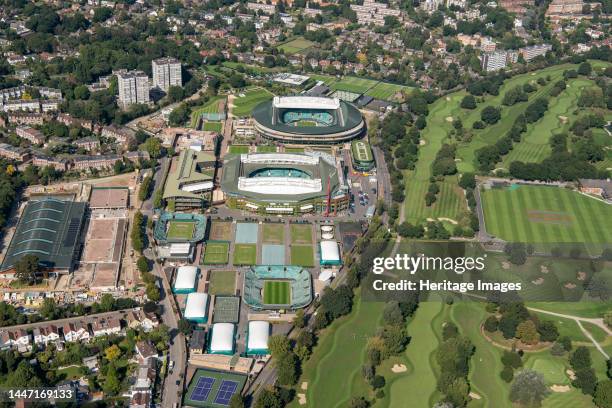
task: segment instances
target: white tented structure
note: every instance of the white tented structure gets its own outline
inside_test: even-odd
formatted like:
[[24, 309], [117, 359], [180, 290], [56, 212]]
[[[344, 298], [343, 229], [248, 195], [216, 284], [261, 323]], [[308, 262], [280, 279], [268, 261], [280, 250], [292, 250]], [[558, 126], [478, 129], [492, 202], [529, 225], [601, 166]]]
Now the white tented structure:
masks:
[[270, 323], [266, 321], [250, 321], [248, 325], [248, 332], [247, 347], [246, 349], [247, 355], [269, 355], [268, 346], [268, 341], [270, 333]]
[[177, 271], [173, 288], [174, 293], [181, 293], [183, 294], [195, 292], [197, 279], [199, 272], [199, 268], [195, 266], [180, 266]]
[[184, 311], [184, 317], [185, 319], [199, 323], [206, 323], [208, 319], [208, 294], [204, 293], [195, 293], [189, 293], [187, 297], [185, 310]]
[[234, 324], [230, 323], [214, 323], [210, 331], [209, 352], [211, 354], [219, 354], [232, 355], [234, 352]]
[[322, 240], [320, 243], [320, 265], [340, 265], [341, 263], [340, 252], [339, 247], [337, 242], [333, 240]]

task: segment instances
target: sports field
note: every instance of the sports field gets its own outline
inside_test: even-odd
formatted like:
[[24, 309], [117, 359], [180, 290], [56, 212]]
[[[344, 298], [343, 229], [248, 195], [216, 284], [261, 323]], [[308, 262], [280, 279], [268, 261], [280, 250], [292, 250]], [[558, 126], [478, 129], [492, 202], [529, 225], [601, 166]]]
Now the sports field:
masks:
[[256, 106], [260, 103], [270, 99], [275, 95], [263, 88], [256, 87], [248, 89], [236, 95], [235, 96], [230, 107], [234, 116], [241, 117], [250, 116], [253, 109]]
[[264, 223], [262, 233], [264, 243], [280, 244], [284, 242], [284, 227], [285, 227], [284, 223]]
[[263, 303], [269, 305], [286, 305], [290, 304], [291, 292], [290, 282], [287, 281], [269, 280], [264, 281], [263, 296]]
[[361, 162], [365, 162], [372, 161], [373, 157], [372, 156], [372, 151], [368, 143], [363, 141], [353, 141], [351, 147], [351, 151], [355, 158]]
[[215, 241], [207, 241], [203, 260], [203, 264], [208, 265], [216, 265], [227, 264], [229, 259], [229, 249], [230, 245], [229, 242]]
[[380, 82], [372, 88], [367, 91], [366, 94], [367, 95], [377, 99], [386, 100], [392, 100], [395, 95], [399, 92], [411, 89], [411, 88], [402, 85]]
[[212, 295], [234, 295], [235, 291], [236, 277], [235, 271], [222, 271], [214, 270], [210, 272], [208, 293]]
[[214, 241], [231, 241], [231, 231], [232, 225], [230, 222], [218, 221], [216, 220], [211, 223], [209, 238]]
[[292, 55], [303, 51], [313, 46], [314, 43], [301, 37], [299, 37], [279, 45], [277, 48], [283, 51], [287, 55]]
[[343, 78], [339, 81], [332, 84], [331, 89], [336, 90], [347, 91], [359, 94], [362, 94], [375, 87], [379, 82], [374, 80], [367, 79], [347, 76]]
[[181, 239], [188, 240], [192, 238], [195, 230], [196, 222], [174, 221], [168, 221], [168, 230], [167, 235], [168, 239], [172, 240]]
[[487, 232], [508, 241], [538, 243], [571, 242], [589, 244], [599, 244], [612, 242], [612, 207], [602, 202], [563, 188], [548, 186], [515, 185], [505, 188], [495, 188], [481, 192]]
[[220, 113], [220, 101], [225, 100], [225, 96], [216, 96], [211, 98], [207, 103], [199, 107], [193, 108], [191, 116], [191, 127], [194, 128], [196, 127], [199, 119], [202, 114], [211, 113]]
[[256, 264], [257, 260], [257, 248], [256, 244], [235, 244], [234, 248], [233, 265], [252, 265]]
[[330, 86], [338, 80], [335, 76], [319, 74], [312, 74], [310, 75], [311, 79], [312, 79], [316, 81], [320, 81], [324, 82], [327, 86]]
[[232, 154], [244, 154], [249, 153], [249, 146], [243, 145], [230, 145], [228, 148], [228, 152]]
[[290, 254], [291, 264], [306, 267], [313, 267], [314, 265], [313, 249], [311, 245], [291, 245]]
[[221, 408], [229, 406], [229, 402], [233, 394], [241, 392], [246, 381], [246, 376], [237, 374], [204, 369], [197, 369], [189, 385], [184, 402], [187, 405], [202, 408]]
[[290, 224], [291, 238], [291, 244], [312, 244], [312, 228], [311, 224]]
[[208, 131], [221, 132], [222, 130], [222, 126], [223, 126], [221, 122], [213, 121], [208, 121], [204, 123], [203, 128], [204, 131]]

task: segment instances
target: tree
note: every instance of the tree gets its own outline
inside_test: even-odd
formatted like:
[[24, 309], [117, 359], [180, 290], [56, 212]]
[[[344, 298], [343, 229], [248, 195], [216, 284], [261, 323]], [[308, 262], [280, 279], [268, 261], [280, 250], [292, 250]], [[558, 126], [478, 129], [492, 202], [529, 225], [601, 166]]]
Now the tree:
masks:
[[588, 62], [584, 62], [580, 64], [578, 68], [578, 74], [586, 76], [588, 76], [590, 75], [592, 71], [592, 67], [590, 63]]
[[162, 156], [163, 150], [161, 143], [159, 139], [155, 137], [150, 137], [152, 138], [147, 139], [143, 145], [144, 149], [148, 152], [151, 157], [155, 159], [156, 159]]
[[37, 279], [37, 276], [40, 270], [39, 259], [36, 255], [28, 254], [20, 258], [15, 264], [15, 277], [24, 283], [31, 284], [35, 283]]
[[476, 181], [474, 173], [468, 172], [461, 175], [461, 178], [459, 182], [459, 186], [465, 190], [470, 189], [474, 189], [476, 186]]
[[507, 383], [509, 383], [513, 380], [514, 376], [514, 372], [511, 366], [504, 366], [504, 367], [500, 373], [500, 378]]
[[121, 388], [121, 384], [118, 376], [117, 371], [113, 363], [111, 363], [108, 367], [102, 386], [104, 392], [111, 395], [115, 395], [119, 392]]
[[525, 406], [539, 406], [544, 398], [548, 395], [549, 391], [543, 375], [535, 371], [528, 369], [526, 369], [519, 372], [515, 377], [510, 390], [510, 400], [515, 403]]
[[277, 380], [280, 385], [290, 386], [296, 384], [299, 377], [298, 364], [298, 359], [296, 355], [291, 350], [290, 352], [274, 357], [277, 370]]
[[273, 357], [278, 356], [286, 355], [290, 350], [291, 346], [290, 341], [286, 336], [282, 335], [274, 335], [269, 337], [268, 342], [268, 348], [270, 352]]
[[120, 348], [115, 344], [105, 349], [105, 356], [107, 360], [113, 362], [120, 357], [122, 353]]
[[469, 109], [471, 110], [476, 108], [476, 101], [473, 95], [466, 95], [462, 100], [460, 106], [464, 109]]
[[492, 333], [496, 331], [497, 331], [499, 323], [497, 317], [492, 315], [487, 318], [484, 323], [484, 329], [488, 332]]
[[142, 255], [138, 258], [137, 263], [137, 267], [140, 273], [144, 273], [149, 272], [149, 262], [145, 256]]
[[594, 397], [594, 401], [598, 408], [612, 408], [612, 380], [607, 380], [601, 381], [597, 384]]
[[264, 388], [259, 394], [254, 404], [254, 408], [283, 408], [283, 402], [277, 392], [274, 388]]
[[183, 99], [185, 95], [184, 96], [184, 91], [182, 87], [178, 86], [170, 86], [168, 90], [168, 95], [167, 93], [168, 99], [172, 102], [177, 102]]
[[187, 320], [185, 319], [180, 319], [178, 322], [178, 330], [185, 335], [191, 335], [193, 328], [192, 324]]
[[504, 352], [501, 359], [503, 365], [515, 369], [522, 367], [522, 362], [521, 357], [518, 353], [511, 351], [504, 351]]
[[370, 403], [362, 397], [354, 397], [349, 401], [348, 406], [348, 408], [366, 408], [370, 407]]
[[592, 362], [589, 349], [584, 346], [579, 346], [570, 356], [569, 362], [575, 372], [583, 369], [590, 368], [592, 364]]
[[491, 125], [496, 123], [500, 120], [501, 116], [500, 109], [492, 106], [486, 106], [481, 113], [481, 120], [486, 123]]
[[593, 368], [585, 368], [575, 372], [575, 379], [572, 383], [573, 386], [580, 389], [585, 394], [594, 395], [597, 383], [597, 377]]
[[231, 397], [229, 407], [232, 408], [245, 408], [245, 403], [243, 398], [241, 394], [240, 393], [236, 393]]
[[504, 250], [508, 256], [508, 261], [515, 265], [524, 265], [527, 259], [526, 247], [524, 243], [509, 243], [505, 246]]
[[538, 332], [540, 336], [541, 341], [551, 342], [556, 341], [559, 335], [558, 329], [553, 321], [546, 320], [540, 322], [538, 326]]
[[523, 343], [532, 345], [538, 343], [540, 339], [540, 335], [537, 331], [535, 324], [532, 320], [527, 320], [520, 323], [517, 327], [516, 333], [516, 337], [520, 339]]
[[108, 312], [113, 310], [115, 305], [115, 300], [111, 294], [107, 293], [103, 294], [100, 300], [100, 307], [102, 312]]

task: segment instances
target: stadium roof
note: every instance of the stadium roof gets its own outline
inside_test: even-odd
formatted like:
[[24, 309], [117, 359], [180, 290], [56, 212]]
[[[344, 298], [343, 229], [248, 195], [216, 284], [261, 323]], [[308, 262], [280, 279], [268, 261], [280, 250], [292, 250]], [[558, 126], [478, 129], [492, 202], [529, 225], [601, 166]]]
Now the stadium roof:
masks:
[[45, 197], [28, 202], [21, 216], [0, 269], [5, 270], [11, 269], [19, 259], [25, 255], [31, 254], [37, 256], [41, 265], [47, 268], [70, 270], [74, 263], [87, 204], [83, 202], [66, 201], [50, 197]]
[[177, 271], [175, 280], [174, 287], [175, 292], [185, 292], [183, 291], [192, 292], [195, 290], [197, 276], [199, 272], [198, 267], [194, 266], [180, 266]]
[[321, 257], [320, 264], [340, 264], [341, 261], [340, 256], [339, 247], [337, 242], [332, 240], [322, 240], [320, 243], [321, 253]]
[[[273, 105], [276, 99], [263, 102], [253, 109], [253, 116], [256, 122], [266, 128], [285, 133], [297, 135], [314, 135], [323, 136], [342, 132], [357, 128], [363, 124], [363, 119], [361, 114], [355, 106], [341, 100], [331, 98], [319, 97], [299, 96], [301, 97], [286, 97], [281, 99], [289, 98], [289, 102], [280, 102], [278, 106]], [[295, 126], [283, 123], [275, 117], [278, 113], [275, 108], [280, 109], [312, 109], [335, 110], [340, 121], [335, 124], [327, 126]], [[308, 102], [309, 98], [313, 101]]]
[[164, 190], [164, 199], [179, 197], [201, 198], [200, 192], [204, 190], [209, 190], [213, 189], [214, 165], [216, 158], [213, 154], [205, 152], [199, 152], [189, 149], [181, 151], [175, 170], [168, 174]]
[[198, 321], [199, 322], [205, 322], [207, 317], [208, 299], [208, 294], [204, 293], [198, 293], [194, 292], [188, 294], [185, 307], [184, 314], [185, 319]]
[[[221, 184], [223, 192], [231, 196], [242, 196], [262, 201], [275, 202], [297, 202], [324, 196], [327, 192], [328, 179], [331, 184], [330, 191], [334, 194], [340, 186], [340, 181], [337, 168], [321, 157], [295, 154], [272, 153], [274, 154], [252, 154], [239, 156], [235, 155], [227, 159], [224, 163]], [[310, 175], [310, 178], [287, 177], [248, 177], [254, 172], [261, 169], [289, 169], [300, 170]], [[261, 156], [262, 160], [256, 160], [253, 156]], [[294, 160], [294, 156], [302, 159]]]
[[212, 325], [211, 334], [212, 332], [209, 350], [209, 352], [213, 354], [217, 353], [222, 354], [233, 354], [234, 348], [234, 324], [230, 323], [216, 323]]
[[247, 354], [268, 354], [268, 341], [270, 333], [270, 323], [266, 321], [250, 321], [248, 325], [248, 333], [247, 350]]

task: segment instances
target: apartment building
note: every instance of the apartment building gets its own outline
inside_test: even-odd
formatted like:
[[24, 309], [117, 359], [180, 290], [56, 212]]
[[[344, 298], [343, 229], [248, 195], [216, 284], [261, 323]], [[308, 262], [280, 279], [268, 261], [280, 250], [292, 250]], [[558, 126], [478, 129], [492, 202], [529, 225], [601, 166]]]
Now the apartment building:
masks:
[[99, 148], [100, 147], [100, 143], [98, 139], [92, 136], [88, 137], [86, 137], [76, 140], [74, 143], [77, 147], [82, 148], [88, 151], [91, 151]]
[[9, 113], [8, 118], [8, 123], [14, 123], [20, 125], [41, 125], [50, 118], [48, 115], [39, 113]]
[[387, 4], [369, 0], [365, 0], [362, 5], [355, 4], [351, 4], [351, 9], [356, 12], [358, 21], [361, 24], [367, 25], [371, 23], [377, 25], [384, 25], [384, 20], [386, 16], [401, 17], [401, 11], [396, 9], [389, 8]]
[[518, 52], [523, 58], [527, 62], [528, 62], [535, 58], [539, 56], [545, 55], [547, 52], [552, 50], [552, 45], [548, 44], [541, 44], [520, 48]]
[[122, 144], [126, 144], [134, 137], [134, 133], [131, 129], [114, 125], [106, 126], [102, 129], [101, 135], [106, 138], [115, 139], [118, 143]]
[[14, 160], [24, 162], [29, 156], [28, 150], [21, 148], [17, 147], [4, 143], [0, 143], [0, 156]]
[[68, 163], [66, 160], [35, 153], [37, 154], [32, 154], [32, 165], [39, 167], [45, 167], [49, 166], [53, 167], [56, 171], [66, 171], [68, 167]]
[[182, 86], [181, 64], [176, 58], [161, 58], [152, 61], [153, 87], [157, 87], [167, 93], [171, 86]]
[[118, 100], [121, 107], [126, 107], [132, 104], [146, 104], [150, 102], [149, 91], [149, 78], [144, 72], [135, 70], [131, 71], [122, 70], [117, 72], [119, 96]]
[[78, 157], [73, 160], [72, 167], [73, 169], [81, 171], [82, 170], [90, 170], [94, 169], [99, 170], [103, 170], [113, 168], [116, 161], [121, 160], [121, 156], [115, 155], [100, 155], [98, 156], [86, 156]]
[[495, 51], [493, 52], [487, 52], [482, 54], [481, 59], [482, 69], [488, 72], [491, 72], [506, 68], [507, 64], [512, 64], [517, 62], [518, 58], [518, 51]]
[[275, 9], [276, 9], [275, 5], [271, 4], [257, 3], [253, 2], [249, 2], [248, 4], [247, 2], [247, 9], [255, 11], [259, 11], [261, 10], [263, 12], [271, 15], [275, 13]]
[[36, 129], [32, 128], [28, 126], [18, 126], [16, 129], [16, 134], [20, 137], [29, 141], [33, 144], [43, 144], [45, 141], [45, 137], [41, 132]]

